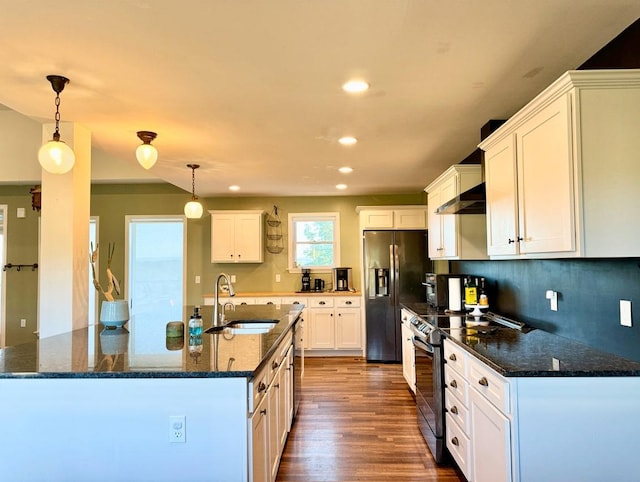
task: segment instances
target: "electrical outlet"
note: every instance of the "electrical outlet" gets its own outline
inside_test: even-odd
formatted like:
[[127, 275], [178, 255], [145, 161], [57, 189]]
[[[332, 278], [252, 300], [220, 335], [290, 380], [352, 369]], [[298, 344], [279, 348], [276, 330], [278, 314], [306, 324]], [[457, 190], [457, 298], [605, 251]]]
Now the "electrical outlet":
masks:
[[281, 277], [280, 274], [276, 274], [275, 276], [275, 280], [276, 282], [280, 282], [281, 281]]
[[26, 326], [26, 319], [20, 319], [20, 326], [21, 328], [25, 328]]
[[186, 443], [186, 416], [182, 415], [183, 416], [169, 416], [169, 442], [174, 443]]
[[230, 275], [230, 277], [231, 283], [235, 283], [236, 281], [236, 275], [232, 275], [234, 274]]
[[201, 278], [198, 274], [196, 277], [195, 275], [195, 282], [196, 284], [200, 284], [201, 282]]
[[620, 300], [620, 324], [623, 326], [632, 327], [632, 322], [631, 301], [629, 300]]
[[560, 369], [560, 360], [554, 357], [552, 357], [552, 370], [557, 371], [561, 370]]

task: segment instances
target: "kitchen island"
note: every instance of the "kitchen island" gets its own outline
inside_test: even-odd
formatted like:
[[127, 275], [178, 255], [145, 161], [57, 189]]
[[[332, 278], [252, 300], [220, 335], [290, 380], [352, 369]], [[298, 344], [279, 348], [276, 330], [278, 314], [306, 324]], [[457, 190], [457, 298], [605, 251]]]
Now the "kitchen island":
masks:
[[[149, 481], [204, 480], [247, 481], [251, 473], [251, 415], [256, 397], [253, 382], [264, 373], [282, 350], [283, 343], [289, 342], [303, 305], [257, 305], [237, 308], [227, 314], [228, 319], [278, 319], [274, 328], [264, 333], [249, 333], [227, 330], [195, 337], [166, 338], [166, 320], [160, 320], [152, 326], [137, 326], [134, 318], [122, 329], [107, 330], [98, 325], [26, 344], [0, 350], [0, 410], [5, 441], [0, 457], [1, 479], [14, 481], [29, 480], [101, 481], [106, 480]], [[205, 329], [211, 325], [212, 308], [202, 307]], [[181, 432], [185, 442], [172, 441], [174, 431]], [[184, 326], [193, 307], [185, 307]], [[175, 425], [176, 418], [185, 422], [181, 427]]]
[[467, 325], [467, 321], [477, 321], [472, 317], [431, 313], [421, 304], [409, 304], [404, 307], [439, 329], [443, 334], [445, 432], [446, 446], [467, 479], [478, 482], [526, 481], [634, 481], [640, 479], [640, 472], [635, 461], [635, 451], [640, 442], [640, 420], [634, 414], [640, 400], [640, 363], [622, 358], [538, 329], [521, 331], [492, 324], [486, 327]]

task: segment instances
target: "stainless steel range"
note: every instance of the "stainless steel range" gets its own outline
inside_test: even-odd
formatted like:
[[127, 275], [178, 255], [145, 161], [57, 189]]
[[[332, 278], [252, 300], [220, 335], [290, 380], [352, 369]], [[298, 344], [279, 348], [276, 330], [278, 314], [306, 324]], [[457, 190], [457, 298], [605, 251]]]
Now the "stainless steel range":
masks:
[[412, 317], [410, 321], [413, 334], [413, 341], [415, 353], [416, 391], [417, 419], [420, 430], [435, 460], [439, 464], [447, 463], [450, 457], [446, 447], [445, 437], [444, 368], [443, 346], [442, 342], [447, 333], [456, 330], [466, 330], [467, 325], [482, 323], [484, 327], [474, 326], [474, 330], [483, 332], [488, 336], [497, 329], [515, 329], [528, 332], [529, 327], [523, 323], [500, 316], [493, 313], [488, 313], [481, 317], [449, 314], [434, 315], [430, 314]]

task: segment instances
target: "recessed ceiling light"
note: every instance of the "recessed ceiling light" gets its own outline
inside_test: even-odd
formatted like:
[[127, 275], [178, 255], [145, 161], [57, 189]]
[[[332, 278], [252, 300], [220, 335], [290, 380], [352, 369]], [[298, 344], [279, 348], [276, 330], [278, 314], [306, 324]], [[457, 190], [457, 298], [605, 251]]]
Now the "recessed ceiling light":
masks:
[[346, 146], [350, 146], [355, 144], [358, 142], [356, 138], [351, 136], [347, 136], [340, 138], [338, 141], [339, 143]]
[[240, 189], [241, 188], [237, 185], [232, 185], [227, 188], [231, 191], [239, 191]]
[[347, 185], [345, 184], [337, 184], [336, 187], [336, 189], [343, 190], [347, 189]]
[[338, 168], [339, 172], [346, 174], [351, 173], [353, 170], [353, 168], [346, 166]]
[[351, 80], [345, 83], [344, 83], [342, 87], [345, 92], [352, 93], [358, 93], [366, 91], [369, 87], [368, 83], [362, 80]]

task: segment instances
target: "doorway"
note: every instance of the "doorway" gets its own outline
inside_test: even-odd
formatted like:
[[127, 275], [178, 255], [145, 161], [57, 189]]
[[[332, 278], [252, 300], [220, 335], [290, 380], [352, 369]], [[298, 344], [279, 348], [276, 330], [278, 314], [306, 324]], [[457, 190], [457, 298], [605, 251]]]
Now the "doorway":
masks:
[[[130, 365], [140, 367], [155, 365], [160, 361], [156, 358], [157, 348], [165, 346], [165, 326], [167, 322], [182, 320], [185, 296], [186, 252], [186, 225], [184, 216], [126, 216], [125, 238], [125, 278], [126, 294], [130, 307], [130, 317], [129, 328], [132, 340], [129, 356]], [[145, 334], [144, 338], [138, 339], [135, 334], [138, 329]], [[154, 335], [149, 339], [149, 333]]]
[[6, 272], [4, 268], [7, 262], [6, 259], [6, 237], [5, 233], [6, 229], [7, 209], [8, 205], [0, 205], [0, 261], [3, 267], [0, 278], [0, 348], [4, 348], [6, 345], [6, 282]]

